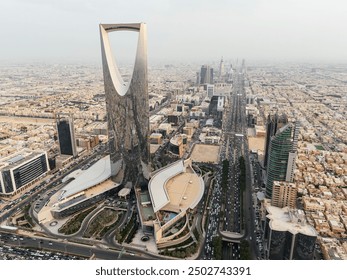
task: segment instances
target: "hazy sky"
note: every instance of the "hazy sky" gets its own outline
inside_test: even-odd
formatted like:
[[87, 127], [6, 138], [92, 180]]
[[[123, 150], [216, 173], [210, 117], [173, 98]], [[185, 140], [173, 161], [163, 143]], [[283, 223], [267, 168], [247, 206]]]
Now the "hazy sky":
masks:
[[[76, 61], [97, 62], [101, 61], [98, 23], [147, 22], [148, 38], [148, 56], [150, 62], [161, 62], [188, 61], [199, 62], [219, 60], [222, 55], [227, 59], [242, 58], [249, 60], [324, 61], [347, 62], [347, 0], [173, 0], [0, 0], [0, 61], [26, 61], [30, 60], [49, 61]], [[136, 33], [119, 35], [127, 32], [114, 32], [109, 35], [119, 41], [119, 47], [125, 59], [129, 58], [136, 40]]]

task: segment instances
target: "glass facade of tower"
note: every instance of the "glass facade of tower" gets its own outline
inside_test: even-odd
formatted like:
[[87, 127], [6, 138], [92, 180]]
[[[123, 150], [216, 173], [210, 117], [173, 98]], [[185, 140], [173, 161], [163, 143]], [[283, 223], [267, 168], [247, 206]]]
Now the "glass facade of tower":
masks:
[[65, 155], [77, 156], [77, 152], [75, 136], [74, 125], [74, 121], [72, 115], [62, 114], [59, 113], [55, 115], [56, 121], [56, 125], [58, 136], [59, 146], [60, 150], [60, 154]]
[[285, 249], [286, 245], [286, 231], [281, 231], [271, 230], [271, 237], [269, 240], [269, 259], [274, 260], [279, 260], [283, 259]]
[[317, 237], [308, 235], [301, 233], [293, 234], [288, 231], [278, 231], [270, 229], [271, 233], [271, 238], [269, 241], [269, 253], [268, 258], [271, 260], [312, 260], [314, 256], [314, 252], [315, 244]]
[[270, 143], [272, 136], [274, 136], [279, 129], [285, 126], [288, 122], [287, 116], [285, 114], [279, 115], [277, 113], [274, 115], [268, 115], [266, 126], [266, 138], [264, 152], [265, 150], [264, 165], [265, 169], [267, 166], [269, 153]]
[[50, 170], [49, 168], [47, 155], [45, 152], [41, 153], [36, 152], [32, 152], [26, 156], [19, 155], [16, 160], [9, 165], [4, 167], [0, 171], [0, 193], [10, 194], [26, 186]]
[[293, 259], [300, 260], [309, 260], [313, 259], [314, 255], [314, 250], [317, 237], [315, 236], [311, 236], [299, 233], [296, 236], [296, 241], [294, 250]]
[[[148, 146], [149, 124], [148, 86], [147, 75], [147, 49], [146, 26], [143, 22], [138, 24], [100, 24], [100, 31], [102, 50], [102, 56], [107, 116], [108, 121], [110, 152], [112, 177], [117, 182], [134, 182], [141, 177], [148, 179], [149, 175], [148, 165], [149, 161], [149, 150]], [[115, 31], [134, 31], [139, 33], [136, 57], [132, 77], [128, 83], [124, 82], [114, 61], [112, 54], [108, 37], [108, 32]]]
[[274, 181], [285, 181], [286, 178], [288, 159], [289, 154], [292, 150], [293, 146], [292, 141], [292, 124], [288, 124], [276, 132], [276, 135], [272, 137], [269, 146], [269, 155], [267, 167], [266, 195], [267, 199], [272, 197], [272, 189]]
[[209, 67], [211, 66], [204, 65], [201, 67], [200, 76], [200, 84], [213, 84], [213, 68]]

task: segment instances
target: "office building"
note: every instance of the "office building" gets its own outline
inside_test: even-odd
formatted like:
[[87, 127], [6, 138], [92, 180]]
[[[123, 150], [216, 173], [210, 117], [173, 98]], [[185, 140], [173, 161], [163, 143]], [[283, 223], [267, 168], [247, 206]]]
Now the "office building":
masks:
[[75, 137], [74, 125], [73, 116], [71, 115], [58, 113], [55, 116], [59, 144], [60, 154], [63, 155], [77, 156], [76, 142]]
[[196, 72], [196, 85], [199, 86], [200, 84], [200, 72]]
[[220, 96], [214, 95], [213, 97], [212, 95], [211, 101], [209, 107], [209, 115], [212, 116], [216, 121], [217, 119], [222, 120], [224, 108], [224, 100], [225, 100], [224, 96]]
[[47, 152], [36, 152], [29, 150], [25, 149], [16, 153], [0, 159], [0, 193], [7, 195], [12, 195], [17, 193], [18, 191], [26, 188], [43, 176], [50, 170], [48, 161]]
[[214, 96], [214, 85], [210, 84], [207, 84], [206, 87], [207, 95], [210, 99], [211, 98]]
[[295, 184], [294, 183], [275, 181], [273, 183], [271, 205], [277, 207], [282, 208], [287, 206], [291, 208], [296, 208], [297, 188]]
[[201, 68], [200, 75], [200, 84], [213, 84], [213, 68], [207, 65], [203, 65]]
[[[100, 24], [100, 31], [103, 69], [107, 116], [108, 122], [112, 177], [115, 182], [133, 182], [144, 179], [149, 179], [149, 111], [148, 90], [147, 67], [147, 43], [146, 26], [143, 22], [133, 24]], [[116, 64], [113, 60], [108, 33], [117, 31], [133, 31], [139, 33], [135, 62], [133, 72], [129, 82], [125, 82], [122, 77]]]
[[264, 149], [265, 153], [264, 160], [264, 166], [266, 169], [269, 153], [269, 148], [271, 137], [274, 136], [279, 129], [288, 123], [288, 119], [286, 115], [284, 114], [283, 113], [280, 117], [277, 113], [274, 115], [268, 115], [266, 126], [266, 140]]
[[278, 130], [275, 135], [271, 137], [269, 145], [269, 153], [267, 165], [266, 192], [266, 197], [271, 199], [272, 195], [273, 181], [283, 181], [292, 182], [293, 180], [294, 171], [296, 155], [297, 142], [298, 124], [294, 126], [292, 123], [288, 123], [288, 124]]
[[173, 136], [170, 140], [168, 150], [171, 154], [180, 158], [182, 158], [186, 150], [188, 142], [188, 138], [187, 135], [183, 134]]
[[303, 210], [291, 209], [288, 207], [280, 208], [272, 206], [268, 203], [265, 203], [266, 211], [266, 221], [265, 228], [267, 239], [266, 237], [267, 258], [271, 260], [313, 260], [315, 245], [317, 237], [317, 233], [313, 226], [307, 223]]
[[220, 62], [219, 69], [219, 80], [222, 81], [223, 81], [224, 75], [224, 66], [223, 57], [222, 57]]
[[169, 115], [167, 115], [168, 120], [166, 121], [169, 123], [174, 126], [177, 126], [179, 124], [180, 118], [180, 113], [176, 112], [173, 113]]

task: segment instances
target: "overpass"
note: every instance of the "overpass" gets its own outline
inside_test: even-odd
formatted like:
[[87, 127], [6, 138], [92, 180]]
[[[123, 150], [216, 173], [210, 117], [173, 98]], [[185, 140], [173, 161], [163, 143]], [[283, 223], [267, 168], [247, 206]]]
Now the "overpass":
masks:
[[219, 231], [219, 233], [223, 241], [231, 242], [236, 243], [240, 243], [240, 242], [243, 238], [244, 240], [245, 234], [244, 230], [242, 233], [226, 231]]

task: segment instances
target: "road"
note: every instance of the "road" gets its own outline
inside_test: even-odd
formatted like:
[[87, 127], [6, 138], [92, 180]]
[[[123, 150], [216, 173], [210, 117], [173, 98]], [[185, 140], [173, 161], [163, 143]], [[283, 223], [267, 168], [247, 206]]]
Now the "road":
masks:
[[[13, 247], [35, 248], [35, 249], [47, 251], [59, 252], [70, 255], [75, 255], [86, 258], [93, 256], [97, 259], [110, 260], [114, 260], [119, 259], [119, 255], [123, 248], [123, 246], [114, 247], [110, 248], [100, 243], [92, 245], [83, 244], [74, 242], [62, 239], [55, 239], [41, 238], [37, 236], [32, 236], [32, 237], [11, 233], [1, 232], [0, 243], [1, 244]], [[135, 249], [127, 249], [121, 253], [120, 259], [129, 260], [136, 260], [155, 259], [155, 257]]]
[[[233, 84], [233, 88], [229, 110], [225, 120], [224, 131], [225, 135], [224, 142], [227, 146], [224, 158], [229, 160], [228, 185], [226, 192], [224, 203], [224, 217], [221, 221], [220, 230], [226, 233], [240, 233], [244, 239], [250, 242], [251, 252], [251, 258], [255, 260], [258, 256], [255, 243], [254, 210], [252, 200], [252, 185], [247, 135], [247, 128], [245, 104], [246, 104], [246, 96], [244, 86], [245, 75], [243, 68], [234, 71]], [[223, 246], [223, 258], [228, 259], [238, 259], [240, 256], [240, 248], [238, 244], [230, 242]], [[245, 162], [245, 168], [246, 182], [244, 191], [240, 189], [240, 158], [243, 157]]]

